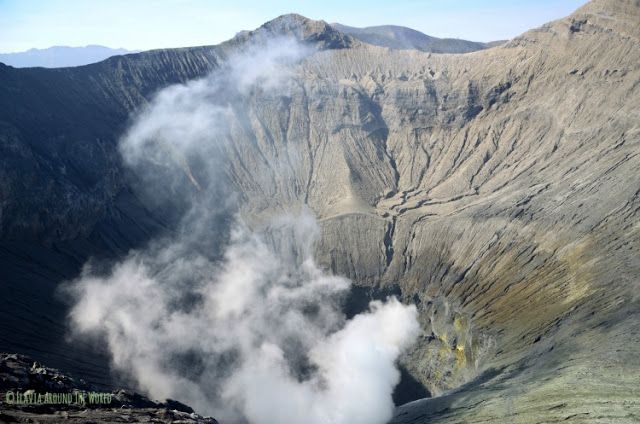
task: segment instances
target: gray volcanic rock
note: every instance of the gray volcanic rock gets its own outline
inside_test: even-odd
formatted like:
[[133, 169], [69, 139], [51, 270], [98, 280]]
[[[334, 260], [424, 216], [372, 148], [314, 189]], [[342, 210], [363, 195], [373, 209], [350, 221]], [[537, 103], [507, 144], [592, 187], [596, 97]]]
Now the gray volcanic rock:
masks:
[[[219, 46], [150, 51], [138, 54], [114, 57], [99, 63], [75, 68], [47, 69], [16, 69], [0, 64], [0, 151], [5, 159], [0, 164], [0, 193], [4, 202], [0, 205], [0, 239], [31, 238], [60, 241], [87, 236], [99, 220], [119, 212], [106, 209], [123, 188], [123, 177], [116, 148], [117, 140], [126, 127], [130, 114], [145, 104], [159, 89], [206, 75], [250, 40], [259, 42], [275, 35], [290, 36], [319, 49], [345, 48], [354, 43], [352, 39], [336, 31], [324, 22], [312, 21], [298, 15], [284, 15], [251, 32], [243, 33]], [[31, 196], [18, 195], [28, 190]]]
[[[72, 423], [101, 422], [173, 422], [217, 424], [215, 419], [198, 415], [189, 407], [173, 400], [162, 402], [155, 402], [137, 393], [126, 390], [115, 390], [110, 393], [98, 390], [81, 380], [79, 381], [54, 369], [42, 365], [23, 355], [0, 353], [0, 421], [5, 422], [24, 422], [57, 423], [61, 421]], [[86, 398], [84, 406], [76, 403], [77, 397], [71, 397], [69, 404], [60, 403], [56, 404], [16, 402], [17, 394], [44, 395], [48, 394], [70, 394], [83, 393]], [[107, 393], [107, 397], [102, 397], [102, 402], [93, 403], [88, 400], [89, 393], [97, 397], [96, 393]], [[7, 399], [8, 393], [14, 394], [12, 398]]]
[[18, 389], [43, 391], [70, 391], [75, 389], [80, 390], [90, 390], [91, 388], [83, 380], [77, 381], [55, 369], [48, 368], [38, 363], [23, 355], [16, 354], [0, 353], [0, 391], [14, 390]]
[[342, 33], [347, 34], [359, 40], [369, 44], [397, 49], [415, 49], [426, 52], [439, 53], [467, 53], [497, 46], [504, 43], [504, 41], [498, 41], [487, 43], [475, 42], [466, 40], [447, 38], [443, 39], [427, 35], [421, 32], [406, 27], [391, 25], [376, 26], [360, 28], [353, 27], [332, 22], [331, 26]]
[[232, 41], [236, 41], [245, 42], [249, 40], [258, 41], [264, 40], [270, 37], [279, 36], [291, 37], [302, 42], [314, 45], [317, 49], [337, 49], [350, 47], [355, 42], [352, 38], [323, 21], [316, 21], [297, 14], [286, 14], [266, 23], [259, 28], [253, 31], [243, 31], [237, 34]]
[[[280, 97], [257, 91], [228, 118], [241, 130], [231, 135], [238, 148], [228, 152], [227, 169], [243, 199], [243, 216], [258, 228], [275, 213], [309, 206], [321, 221], [321, 238], [316, 246], [318, 262], [371, 291], [398, 289], [405, 301], [418, 304], [423, 333], [415, 348], [401, 360], [406, 370], [436, 397], [399, 407], [395, 423], [480, 422], [637, 422], [640, 418], [640, 331], [640, 259], [640, 173], [640, 3], [636, 0], [594, 0], [570, 16], [528, 32], [499, 47], [461, 55], [437, 55], [415, 50], [396, 50], [358, 42], [320, 23], [289, 15], [263, 26], [255, 34], [284, 32], [318, 45], [318, 50], [295, 68], [290, 92]], [[23, 252], [38, 244], [16, 247], [15, 240], [44, 240], [43, 246], [83, 241], [97, 250], [135, 245], [137, 237], [122, 236], [117, 229], [136, 227], [145, 235], [171, 226], [132, 194], [115, 152], [115, 143], [129, 113], [144, 105], [154, 89], [207, 74], [253, 35], [244, 32], [222, 46], [142, 53], [72, 70], [18, 70], [0, 66], [0, 112], [2, 147], [13, 160], [2, 160], [0, 235], [5, 263], [33, 264]]]
[[[0, 190], [3, 200], [0, 215], [0, 235], [3, 239], [50, 238], [57, 240], [73, 238], [87, 234], [96, 221], [106, 214], [105, 206], [122, 188], [118, 155], [115, 148], [118, 136], [124, 130], [129, 114], [141, 105], [159, 88], [203, 75], [216, 66], [218, 58], [212, 49], [155, 51], [133, 56], [115, 57], [100, 63], [83, 67], [49, 70], [40, 68], [16, 69], [0, 65], [0, 148], [4, 159], [0, 165]], [[28, 191], [30, 196], [19, 195]]]

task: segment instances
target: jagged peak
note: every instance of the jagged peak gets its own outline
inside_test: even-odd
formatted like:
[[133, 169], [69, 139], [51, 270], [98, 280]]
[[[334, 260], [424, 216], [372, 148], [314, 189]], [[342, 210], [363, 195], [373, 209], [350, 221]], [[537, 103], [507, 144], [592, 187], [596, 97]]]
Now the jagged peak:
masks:
[[238, 33], [234, 39], [244, 41], [251, 39], [258, 40], [273, 36], [291, 36], [303, 42], [312, 44], [321, 49], [333, 49], [348, 48], [357, 42], [351, 37], [338, 31], [322, 20], [314, 20], [295, 13], [281, 15], [267, 22], [255, 30], [251, 31], [243, 31]]

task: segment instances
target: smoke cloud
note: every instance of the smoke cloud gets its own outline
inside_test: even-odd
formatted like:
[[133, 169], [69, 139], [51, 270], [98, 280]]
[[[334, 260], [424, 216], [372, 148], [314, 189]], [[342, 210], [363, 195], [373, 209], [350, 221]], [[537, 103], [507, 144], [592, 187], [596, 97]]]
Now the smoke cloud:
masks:
[[115, 369], [125, 373], [155, 399], [176, 398], [225, 422], [276, 423], [386, 423], [393, 411], [392, 392], [401, 377], [395, 360], [415, 339], [419, 331], [416, 307], [401, 304], [396, 298], [370, 303], [369, 310], [347, 321], [340, 308], [351, 282], [320, 269], [313, 260], [313, 246], [319, 230], [311, 212], [282, 213], [260, 231], [243, 221], [234, 187], [225, 171], [225, 153], [232, 142], [234, 112], [254, 90], [268, 90], [286, 94], [297, 63], [312, 51], [289, 39], [278, 39], [248, 47], [209, 77], [163, 90], [138, 116], [121, 142], [122, 157], [138, 182], [137, 188], [145, 199], [178, 220], [175, 231], [161, 237], [117, 263], [105, 275], [87, 264], [80, 278], [68, 286], [76, 301], [70, 313], [74, 335], [95, 335], [106, 341]]

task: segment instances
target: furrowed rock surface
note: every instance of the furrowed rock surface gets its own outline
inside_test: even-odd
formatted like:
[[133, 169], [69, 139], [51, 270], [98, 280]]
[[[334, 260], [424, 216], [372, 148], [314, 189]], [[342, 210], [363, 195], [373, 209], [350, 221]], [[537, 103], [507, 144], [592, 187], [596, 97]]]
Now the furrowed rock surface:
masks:
[[[640, 3], [636, 0], [594, 0], [568, 17], [523, 34], [502, 46], [462, 55], [433, 54], [412, 50], [393, 50], [356, 41], [324, 24], [290, 14], [218, 47], [144, 53], [77, 69], [85, 73], [0, 69], [3, 146], [15, 146], [16, 160], [3, 160], [2, 253], [8, 264], [22, 263], [13, 276], [32, 268], [34, 246], [23, 242], [30, 236], [42, 241], [45, 259], [53, 245], [64, 259], [80, 244], [99, 252], [123, 250], [168, 224], [148, 210], [128, 187], [116, 156], [115, 143], [129, 113], [145, 102], [155, 88], [207, 74], [244, 40], [269, 32], [290, 34], [319, 48], [296, 67], [286, 94], [256, 91], [232, 114], [233, 142], [243, 149], [229, 149], [226, 172], [243, 198], [243, 214], [258, 227], [281, 211], [310, 207], [321, 221], [321, 237], [316, 247], [318, 262], [373, 292], [399, 288], [404, 301], [417, 303], [424, 333], [401, 363], [435, 397], [399, 407], [393, 423], [484, 422], [637, 422], [640, 418], [640, 296], [640, 220]], [[78, 109], [58, 117], [55, 87], [85, 87]], [[27, 280], [11, 277], [11, 283], [28, 293]], [[72, 275], [83, 257], [78, 253], [66, 272]], [[45, 275], [60, 273], [52, 264], [43, 267]], [[50, 207], [40, 218], [28, 214]], [[75, 122], [89, 123], [85, 134]], [[62, 190], [47, 201], [50, 190]], [[17, 195], [33, 189], [35, 196]], [[57, 162], [68, 161], [64, 172]]]
[[293, 37], [316, 48], [347, 48], [354, 41], [321, 22], [313, 21], [297, 15], [286, 15], [251, 32], [242, 33], [227, 42], [214, 46], [152, 51], [115, 57], [87, 66], [53, 69], [34, 68], [18, 69], [0, 64], [0, 280], [6, 287], [6, 295], [0, 299], [0, 344], [3, 350], [24, 352], [61, 369], [71, 369], [96, 384], [109, 384], [107, 359], [88, 343], [72, 346], [67, 342], [66, 299], [57, 292], [58, 283], [75, 278], [89, 257], [112, 260], [143, 244], [155, 235], [172, 230], [172, 218], [154, 211], [132, 188], [117, 148], [118, 141], [137, 113], [163, 88], [206, 76], [225, 62], [248, 42], [278, 36]]
[[[459, 394], [413, 406], [418, 418], [406, 419], [400, 412], [396, 422], [437, 422], [443, 409], [442, 420], [545, 422], [564, 419], [627, 422], [638, 420], [639, 396], [634, 382], [640, 375], [638, 324], [638, 195], [640, 190], [639, 105], [640, 59], [639, 38], [640, 7], [634, 2], [596, 0], [566, 18], [527, 33], [498, 48], [464, 55], [431, 55], [413, 51], [396, 51], [367, 45], [315, 54], [301, 66], [298, 84], [288, 99], [257, 99], [238, 121], [251, 123], [257, 147], [231, 163], [253, 216], [299, 202], [309, 204], [323, 222], [318, 256], [322, 263], [364, 285], [400, 285], [405, 298], [419, 303], [426, 333], [403, 363], [433, 394], [442, 394], [466, 384]], [[234, 165], [262, 158], [253, 167], [265, 167], [288, 154], [296, 166], [267, 180], [254, 181]], [[423, 419], [422, 405], [436, 410]]]

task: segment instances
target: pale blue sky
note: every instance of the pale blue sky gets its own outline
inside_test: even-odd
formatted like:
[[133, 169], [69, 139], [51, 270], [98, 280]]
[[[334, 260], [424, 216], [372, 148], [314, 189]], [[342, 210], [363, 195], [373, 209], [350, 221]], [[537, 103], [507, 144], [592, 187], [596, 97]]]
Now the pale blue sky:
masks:
[[22, 51], [33, 47], [44, 48], [54, 45], [82, 46], [89, 44], [100, 44], [115, 48], [144, 49], [215, 44], [230, 38], [237, 32], [244, 29], [252, 29], [281, 14], [295, 12], [311, 18], [357, 26], [391, 24], [407, 26], [437, 37], [455, 37], [478, 41], [486, 41], [511, 38], [531, 28], [567, 15], [587, 1], [583, 0], [399, 0], [392, 1], [334, 0], [238, 0], [232, 1], [192, 0], [0, 0], [0, 52]]

